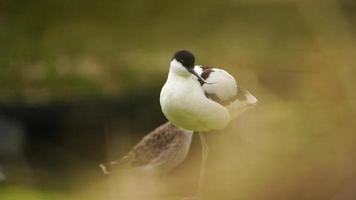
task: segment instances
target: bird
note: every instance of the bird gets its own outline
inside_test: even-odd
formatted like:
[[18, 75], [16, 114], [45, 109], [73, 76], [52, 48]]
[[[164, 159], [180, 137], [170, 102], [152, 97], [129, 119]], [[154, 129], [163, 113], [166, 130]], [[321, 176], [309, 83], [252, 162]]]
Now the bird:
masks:
[[148, 174], [164, 174], [169, 172], [183, 162], [189, 151], [192, 140], [193, 131], [184, 130], [175, 126], [168, 121], [151, 131], [136, 144], [129, 153], [118, 160], [99, 165], [105, 175], [113, 173], [118, 169], [133, 169]]
[[182, 50], [175, 53], [171, 62], [167, 80], [161, 90], [160, 97], [160, 103], [162, 111], [169, 121], [177, 126], [188, 130], [201, 131], [219, 130], [225, 128], [232, 119], [240, 112], [257, 103], [257, 98], [245, 89], [238, 87], [233, 76], [221, 69], [198, 66], [194, 66], [195, 58], [193, 54], [186, 50]]
[[[202, 147], [202, 153], [201, 168], [199, 178], [197, 194], [193, 199], [201, 198], [201, 193], [204, 180], [205, 168], [207, 160], [208, 147], [204, 132], [217, 129], [222, 129], [234, 118], [239, 115], [257, 102], [257, 99], [249, 92], [236, 84], [235, 78], [223, 69], [206, 67], [199, 65], [194, 66], [194, 57], [189, 51], [183, 50], [176, 53], [173, 58], [170, 65], [170, 71], [166, 82], [161, 91], [160, 100], [162, 111], [169, 121], [150, 132], [134, 146], [128, 154], [117, 160], [100, 165], [100, 167], [105, 174], [109, 174], [114, 173], [116, 168], [120, 169], [129, 168], [149, 173], [160, 174], [169, 172], [183, 162], [189, 151], [194, 133], [198, 131]], [[216, 116], [210, 116], [197, 120], [198, 126], [196, 127], [188, 120], [193, 120], [201, 114], [198, 109], [193, 109], [190, 107], [199, 102], [201, 100], [206, 101], [204, 105], [209, 106], [212, 104], [215, 107], [207, 110], [214, 111], [218, 111], [220, 115], [225, 116], [224, 121], [220, 120], [219, 125], [214, 127], [214, 119], [219, 120]], [[189, 119], [184, 121], [184, 123], [177, 122], [166, 115], [166, 111], [171, 115], [172, 107], [164, 111], [163, 103], [173, 106], [173, 110], [179, 113], [176, 116]], [[200, 106], [201, 110], [203, 114], [209, 114], [209, 112], [204, 112], [204, 107]], [[190, 108], [196, 112], [191, 116]], [[187, 92], [186, 96], [181, 90]], [[185, 101], [176, 103], [181, 99]], [[209, 123], [204, 122], [208, 118]], [[186, 123], [190, 127], [185, 127]], [[183, 109], [179, 107], [183, 105]]]
[[196, 195], [196, 199], [200, 199], [202, 195], [202, 190], [207, 159], [208, 157], [208, 145], [205, 136], [205, 132], [224, 129], [232, 120], [249, 108], [257, 105], [257, 98], [248, 91], [237, 84], [235, 78], [225, 70], [218, 68], [205, 67], [200, 65], [195, 65], [195, 57], [189, 50], [181, 50], [176, 52], [171, 60], [167, 79], [161, 90], [160, 97], [160, 102], [161, 110], [169, 121], [176, 126], [188, 131], [192, 131], [199, 134], [202, 147], [202, 158], [198, 190]]

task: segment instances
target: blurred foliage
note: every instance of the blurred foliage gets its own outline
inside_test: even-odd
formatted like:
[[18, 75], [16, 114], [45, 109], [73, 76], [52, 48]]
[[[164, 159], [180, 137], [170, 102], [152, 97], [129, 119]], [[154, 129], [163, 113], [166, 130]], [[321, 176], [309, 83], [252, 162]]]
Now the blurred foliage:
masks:
[[[142, 109], [147, 97], [158, 97], [149, 102], [158, 101], [159, 91], [165, 80], [171, 56], [177, 49], [189, 49], [196, 54], [197, 64], [223, 67], [237, 77], [239, 83], [259, 98], [259, 107], [238, 119], [224, 134], [209, 135], [211, 152], [206, 189], [207, 199], [314, 199], [355, 199], [356, 165], [356, 129], [354, 121], [356, 114], [356, 65], [355, 59], [356, 47], [356, 2], [352, 0], [299, 1], [291, 0], [217, 0], [207, 1], [197, 0], [165, 1], [159, 0], [145, 1], [141, 0], [123, 1], [104, 0], [100, 1], [77, 1], [1, 0], [0, 5], [0, 101], [4, 103], [25, 102], [45, 103], [63, 100], [75, 103], [78, 99], [103, 98], [128, 98], [127, 102], [136, 97], [140, 99], [127, 108], [121, 107], [112, 110], [121, 116], [116, 122], [129, 134], [137, 125], [129, 120], [125, 121], [124, 116], [135, 118], [141, 115], [140, 124], [147, 124], [143, 118], [154, 118], [162, 115]], [[112, 188], [107, 189], [107, 181], [94, 179], [89, 181], [83, 177], [73, 177], [77, 189], [74, 199], [112, 199], [110, 195], [116, 191]], [[34, 189], [17, 187], [0, 189], [0, 199], [60, 199], [60, 194]], [[176, 175], [179, 181], [172, 181], [170, 192], [193, 191], [195, 182], [189, 179], [194, 172]], [[81, 121], [84, 112], [80, 111], [73, 123]], [[129, 111], [137, 105], [141, 105], [142, 110], [134, 110], [134, 115]], [[118, 177], [116, 184], [127, 183]], [[146, 90], [145, 97], [135, 94]], [[118, 142], [119, 150], [126, 142]], [[127, 199], [137, 199], [136, 195]], [[134, 191], [131, 185], [128, 191]], [[116, 144], [114, 140], [110, 144]]]
[[[289, 1], [183, 1], [167, 2], [158, 0], [154, 1], [113, 1], [109, 0], [99, 1], [15, 1], [2, 1], [0, 11], [0, 39], [1, 43], [0, 82], [1, 99], [21, 99], [27, 101], [50, 100], [54, 98], [70, 98], [91, 95], [98, 96], [119, 94], [126, 90], [148, 84], [160, 86], [164, 80], [170, 57], [176, 49], [187, 48], [196, 53], [198, 63], [213, 66], [220, 65], [234, 72], [247, 71], [253, 72], [264, 86], [273, 89], [275, 93], [284, 95], [295, 86], [303, 72], [319, 68], [318, 63], [308, 63], [308, 57], [317, 51], [314, 22], [310, 21], [306, 13], [326, 7], [320, 3], [312, 3]], [[347, 15], [342, 23], [352, 23], [355, 16], [352, 11], [353, 1], [341, 1], [339, 6]], [[339, 21], [329, 14], [331, 20], [324, 18], [328, 29], [339, 26]], [[240, 79], [245, 78], [241, 74]]]
[[24, 200], [22, 199], [31, 200], [43, 200], [47, 199], [56, 200], [64, 199], [62, 196], [57, 193], [44, 190], [36, 190], [32, 188], [24, 187], [0, 187], [0, 198], [6, 200]]

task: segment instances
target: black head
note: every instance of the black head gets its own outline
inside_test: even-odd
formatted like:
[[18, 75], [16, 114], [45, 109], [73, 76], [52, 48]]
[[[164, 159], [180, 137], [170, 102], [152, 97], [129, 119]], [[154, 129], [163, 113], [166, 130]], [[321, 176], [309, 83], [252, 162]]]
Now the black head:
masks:
[[177, 52], [176, 52], [172, 59], [172, 60], [175, 59], [182, 64], [185, 68], [189, 69], [190, 68], [194, 68], [195, 60], [195, 59], [194, 55], [190, 52], [186, 50], [181, 50]]
[[187, 70], [189, 72], [198, 78], [199, 81], [203, 83], [207, 83], [194, 69], [195, 59], [194, 55], [190, 52], [186, 50], [181, 50], [177, 52], [176, 52], [172, 59], [172, 60], [174, 59], [178, 62], [182, 64]]

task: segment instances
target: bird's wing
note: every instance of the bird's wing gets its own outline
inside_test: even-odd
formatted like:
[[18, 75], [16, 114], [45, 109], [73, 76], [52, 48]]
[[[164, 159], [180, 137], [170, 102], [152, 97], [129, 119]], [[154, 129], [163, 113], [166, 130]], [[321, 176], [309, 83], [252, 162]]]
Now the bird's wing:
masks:
[[[229, 111], [232, 118], [237, 116], [244, 111], [248, 106], [256, 104], [257, 100], [250, 92], [237, 85], [235, 78], [230, 74], [224, 70], [217, 68], [213, 68], [198, 66], [196, 66], [195, 69], [198, 73], [207, 83], [200, 82], [205, 93], [208, 98], [226, 107]], [[212, 84], [206, 84], [210, 82]]]
[[200, 82], [205, 93], [208, 98], [219, 103], [224, 106], [228, 105], [229, 104], [236, 99], [238, 92], [238, 87], [236, 81], [234, 77], [224, 70], [216, 68], [212, 68], [199, 66], [196, 66], [196, 70], [199, 74], [208, 84], [201, 82]]
[[[156, 171], [168, 171], [176, 166], [180, 163], [185, 159], [186, 154], [185, 154], [181, 152], [187, 150], [187, 154], [190, 144], [185, 144], [184, 141], [184, 135], [182, 134], [177, 134], [177, 136], [162, 150], [158, 156], [151, 160], [149, 164], [145, 166], [145, 169], [153, 169]], [[183, 145], [188, 145], [187, 149], [183, 147], [185, 146]], [[181, 131], [183, 130], [178, 130]]]
[[169, 122], [167, 122], [154, 130], [144, 137], [132, 150], [129, 154], [130, 159], [131, 157], [130, 163], [133, 167], [144, 165], [150, 163], [154, 159], [159, 156], [161, 150], [165, 148], [173, 141], [177, 134], [180, 130]]
[[110, 162], [109, 165], [101, 165], [101, 168], [103, 168], [104, 174], [106, 170], [109, 174], [110, 173], [108, 169], [110, 167], [111, 169], [114, 164], [118, 167], [122, 166], [131, 167], [139, 167], [144, 166], [150, 164], [153, 160], [157, 160], [157, 158], [161, 156], [161, 152], [165, 149], [169, 148], [172, 142], [179, 137], [184, 134], [184, 131], [178, 128], [169, 122], [167, 122], [149, 133], [137, 144], [133, 148], [126, 156], [117, 161]]

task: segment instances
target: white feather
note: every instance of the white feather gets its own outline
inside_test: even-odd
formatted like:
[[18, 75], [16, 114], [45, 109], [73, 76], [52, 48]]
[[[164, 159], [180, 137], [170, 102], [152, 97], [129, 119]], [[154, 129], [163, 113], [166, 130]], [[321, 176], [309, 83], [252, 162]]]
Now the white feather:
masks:
[[[160, 102], [161, 108], [164, 114], [172, 124], [187, 130], [200, 131], [205, 131], [216, 130], [225, 128], [230, 121], [248, 108], [256, 103], [257, 99], [247, 91], [238, 86], [234, 77], [224, 70], [216, 68], [211, 68], [205, 72], [205, 76], [210, 71], [210, 75], [204, 78], [207, 83], [201, 85], [197, 78], [190, 73], [181, 63], [173, 59], [170, 64], [170, 68], [167, 80], [161, 91], [160, 98]], [[195, 66], [193, 70], [202, 77], [204, 74], [204, 68], [200, 66]]]
[[188, 130], [201, 131], [217, 130], [226, 127], [230, 120], [230, 114], [226, 108], [218, 103], [211, 100], [206, 97], [203, 89], [198, 81], [187, 70], [185, 75], [182, 71], [186, 69], [179, 63], [174, 60], [171, 63], [170, 69], [167, 80], [161, 91], [160, 98], [160, 102], [162, 110], [166, 117], [175, 125]]
[[[204, 92], [210, 95], [214, 95], [223, 101], [228, 101], [233, 99], [226, 107], [230, 114], [231, 119], [232, 119], [243, 113], [246, 110], [253, 105], [257, 104], [257, 98], [255, 97], [248, 91], [239, 87], [238, 86], [236, 81], [234, 77], [226, 71], [218, 68], [210, 68], [211, 71], [209, 75], [205, 80], [207, 82], [212, 84], [203, 84], [202, 88], [203, 88]], [[200, 66], [195, 66], [195, 69], [201, 76], [204, 71], [204, 67]], [[233, 98], [237, 95], [237, 92], [243, 92], [244, 100], [241, 100], [237, 98]], [[244, 91], [237, 91], [242, 90]]]
[[209, 83], [213, 83], [211, 84], [205, 84], [202, 86], [204, 91], [209, 94], [214, 94], [220, 98], [222, 100], [227, 100], [232, 98], [236, 95], [237, 91], [237, 85], [235, 80], [234, 77], [224, 70], [216, 68], [212, 68], [213, 72], [211, 72], [209, 76], [206, 80]]

